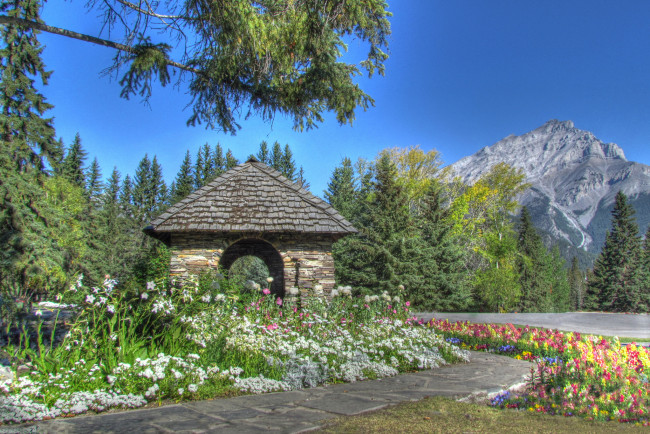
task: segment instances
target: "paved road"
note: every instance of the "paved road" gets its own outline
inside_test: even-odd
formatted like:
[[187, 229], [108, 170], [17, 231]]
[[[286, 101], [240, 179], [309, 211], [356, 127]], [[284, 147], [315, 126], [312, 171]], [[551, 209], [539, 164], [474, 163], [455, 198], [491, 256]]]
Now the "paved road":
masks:
[[304, 390], [182, 403], [163, 407], [47, 421], [36, 424], [7, 427], [17, 432], [62, 433], [200, 433], [208, 432], [229, 433], [261, 433], [269, 431], [288, 433], [307, 431], [320, 427], [329, 419], [345, 415], [353, 415], [375, 410], [401, 402], [419, 400], [428, 396], [469, 397], [476, 394], [492, 394], [523, 383], [530, 373], [531, 363], [489, 353], [471, 352], [471, 362], [377, 380], [333, 385]]
[[577, 313], [524, 313], [508, 314], [486, 313], [422, 313], [417, 315], [428, 321], [433, 317], [440, 319], [448, 319], [453, 322], [458, 321], [469, 321], [473, 323], [494, 323], [503, 324], [508, 323], [534, 326], [599, 335], [650, 339], [650, 314], [626, 314], [579, 312]]

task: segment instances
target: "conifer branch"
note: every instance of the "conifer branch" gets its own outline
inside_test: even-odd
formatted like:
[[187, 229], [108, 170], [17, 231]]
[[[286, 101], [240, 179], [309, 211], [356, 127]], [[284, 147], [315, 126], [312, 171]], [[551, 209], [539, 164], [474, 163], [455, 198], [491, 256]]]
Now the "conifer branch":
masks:
[[132, 3], [125, 0], [116, 0], [121, 4], [138, 12], [149, 16], [163, 20], [166, 19], [170, 19], [174, 20], [179, 19], [184, 17], [181, 15], [169, 15], [159, 14], [153, 11], [150, 6], [149, 2], [145, 1], [148, 7], [148, 10], [143, 9], [137, 5]]
[[[15, 17], [0, 15], [0, 25], [15, 25], [30, 28], [49, 33], [67, 37], [111, 48], [136, 55], [139, 53], [135, 47], [96, 37], [52, 26], [37, 22]], [[194, 73], [199, 73], [199, 70], [172, 60], [166, 59], [167, 64], [182, 70]]]

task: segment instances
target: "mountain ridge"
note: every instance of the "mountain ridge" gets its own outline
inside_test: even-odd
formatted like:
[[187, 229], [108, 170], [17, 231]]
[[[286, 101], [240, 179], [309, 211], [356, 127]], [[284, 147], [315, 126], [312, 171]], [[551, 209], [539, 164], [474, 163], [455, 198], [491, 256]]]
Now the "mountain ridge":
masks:
[[624, 150], [618, 144], [602, 142], [591, 132], [576, 128], [573, 122], [554, 119], [533, 130], [518, 136], [512, 134], [490, 146], [486, 146], [474, 154], [463, 158], [451, 165], [454, 174], [467, 183], [473, 183], [497, 163], [504, 162], [522, 170], [531, 186], [520, 198], [520, 202], [530, 208], [534, 224], [552, 238], [562, 240], [570, 247], [592, 253], [597, 253], [603, 244], [615, 195], [620, 189], [626, 194], [637, 211], [637, 220], [643, 234], [650, 221], [650, 166], [626, 160]]

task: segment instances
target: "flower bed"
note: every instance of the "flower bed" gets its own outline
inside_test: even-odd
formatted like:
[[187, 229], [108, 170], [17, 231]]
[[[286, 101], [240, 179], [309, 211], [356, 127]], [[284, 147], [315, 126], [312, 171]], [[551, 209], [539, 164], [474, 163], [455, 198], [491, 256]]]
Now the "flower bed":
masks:
[[330, 382], [353, 381], [391, 376], [401, 372], [436, 367], [450, 362], [470, 360], [468, 352], [450, 344], [432, 330], [421, 326], [409, 312], [408, 304], [386, 294], [370, 299], [353, 299], [344, 287], [330, 302], [314, 296], [298, 306], [296, 298], [276, 299], [267, 291], [244, 295], [223, 280], [217, 290], [194, 284], [176, 289], [149, 283], [144, 291], [122, 291], [108, 277], [102, 287], [87, 289], [79, 282], [60, 298], [72, 296], [81, 301], [76, 319], [62, 343], [57, 347], [37, 342], [22, 342], [6, 350], [29, 362], [30, 373], [0, 381], [0, 423], [15, 423], [117, 408], [137, 408], [148, 403], [297, 389]]
[[513, 394], [507, 392], [492, 399], [492, 405], [504, 408], [513, 408], [566, 416], [577, 415], [596, 420], [614, 420], [650, 425], [650, 385], [648, 381], [650, 370], [650, 352], [645, 348], [631, 344], [624, 347], [616, 338], [612, 341], [598, 337], [530, 327], [517, 328], [512, 325], [472, 324], [465, 322], [451, 323], [445, 320], [434, 320], [427, 325], [445, 336], [448, 341], [463, 348], [496, 352], [536, 362], [525, 393]]

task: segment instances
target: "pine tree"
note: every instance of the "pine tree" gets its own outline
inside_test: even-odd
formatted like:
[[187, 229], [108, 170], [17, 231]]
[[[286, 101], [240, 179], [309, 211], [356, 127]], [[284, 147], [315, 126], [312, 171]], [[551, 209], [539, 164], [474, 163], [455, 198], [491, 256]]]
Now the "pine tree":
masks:
[[234, 156], [231, 150], [229, 148], [226, 153], [225, 161], [225, 167], [226, 171], [231, 169], [235, 167], [239, 164], [239, 162]]
[[406, 206], [407, 198], [402, 188], [396, 181], [396, 170], [394, 165], [385, 154], [377, 161], [371, 196], [369, 202], [368, 225], [360, 228], [361, 234], [347, 237], [334, 245], [333, 254], [337, 264], [336, 271], [338, 281], [375, 292], [385, 290], [393, 293], [401, 283], [408, 291], [422, 284], [422, 276], [413, 271], [417, 268], [417, 258], [412, 254], [418, 247], [413, 241], [413, 226]]
[[203, 166], [200, 174], [201, 182], [202, 186], [205, 185], [213, 179], [215, 175], [215, 169], [213, 164], [214, 162], [211, 150], [208, 144], [209, 143], [205, 143], [200, 151], [202, 156]]
[[100, 199], [104, 186], [103, 184], [101, 170], [97, 158], [94, 158], [88, 171], [87, 178], [86, 192], [91, 204], [97, 207], [99, 203]]
[[575, 311], [579, 311], [583, 309], [585, 290], [585, 276], [579, 267], [578, 258], [574, 256], [571, 263], [571, 266], [568, 272], [568, 281], [570, 289], [569, 301], [571, 310]]
[[171, 189], [171, 202], [175, 203], [181, 200], [194, 191], [194, 181], [192, 175], [192, 169], [190, 152], [188, 150], [181, 165], [178, 173], [174, 182], [174, 188]]
[[612, 212], [612, 230], [607, 234], [604, 246], [594, 265], [593, 276], [588, 285], [588, 301], [590, 309], [620, 312], [637, 311], [641, 300], [641, 279], [639, 263], [641, 258], [641, 245], [638, 232], [638, 227], [634, 219], [634, 209], [628, 204], [626, 195], [620, 191], [616, 196], [614, 208]]
[[354, 171], [350, 159], [346, 157], [342, 161], [341, 165], [335, 168], [328, 184], [328, 188], [324, 193], [325, 198], [329, 204], [333, 206], [341, 215], [351, 222], [353, 221], [357, 210], [357, 196], [354, 181]]
[[[8, 24], [1, 27], [0, 33], [3, 45], [0, 51], [0, 160], [0, 284], [0, 294], [31, 296], [34, 292], [56, 287], [65, 281], [66, 276], [62, 274], [63, 260], [62, 252], [51, 238], [48, 226], [48, 217], [53, 211], [44, 197], [43, 184], [46, 177], [45, 160], [55, 164], [58, 150], [51, 119], [42, 117], [52, 107], [34, 86], [34, 78], [39, 78], [45, 86], [51, 73], [46, 70], [41, 58], [42, 49], [37, 39], [37, 31]], [[8, 16], [40, 22], [39, 12], [40, 2], [33, 0], [9, 0], [0, 5], [0, 10]]]
[[296, 176], [295, 172], [296, 170], [292, 152], [288, 144], [286, 144], [284, 148], [284, 152], [282, 158], [282, 163], [281, 172], [285, 177], [293, 182], [295, 180]]
[[123, 217], [130, 220], [134, 217], [133, 202], [133, 184], [129, 175], [127, 174], [123, 182], [120, 190], [119, 199], [119, 205], [120, 211]]
[[639, 304], [638, 312], [650, 312], [650, 225], [646, 232], [643, 244], [643, 251], [641, 257], [640, 285]]
[[62, 164], [62, 173], [64, 177], [74, 184], [82, 188], [86, 188], [86, 178], [84, 165], [87, 157], [87, 152], [83, 149], [79, 133], [77, 133], [64, 158]]
[[116, 167], [112, 172], [102, 196], [102, 207], [100, 213], [102, 223], [100, 228], [99, 237], [104, 245], [104, 249], [101, 256], [103, 272], [106, 273], [120, 281], [124, 280], [128, 266], [123, 253], [124, 246], [128, 244], [127, 236], [124, 225], [124, 217], [120, 211], [120, 175]]
[[215, 177], [219, 176], [226, 171], [226, 160], [224, 156], [222, 147], [218, 142], [213, 153], [213, 159], [214, 175]]
[[168, 205], [168, 191], [163, 177], [162, 168], [158, 162], [157, 156], [154, 156], [151, 165], [151, 178], [149, 183], [151, 187], [151, 191], [147, 203], [148, 218], [146, 220], [147, 224], [163, 211]]
[[276, 141], [273, 146], [270, 158], [270, 166], [277, 171], [282, 172], [283, 160], [283, 154], [282, 149], [280, 143]]
[[472, 299], [471, 289], [466, 279], [465, 254], [457, 239], [452, 233], [452, 226], [449, 222], [448, 210], [444, 210], [441, 187], [433, 182], [426, 191], [422, 199], [419, 218], [421, 227], [420, 236], [424, 245], [417, 250], [416, 256], [419, 267], [418, 272], [423, 278], [423, 285], [408, 289], [407, 294], [415, 307], [428, 311], [464, 311], [471, 305]]
[[262, 163], [269, 165], [270, 164], [270, 160], [268, 148], [268, 145], [266, 141], [262, 141], [260, 144], [259, 150], [256, 156], [257, 160]]
[[55, 144], [50, 153], [49, 162], [52, 169], [52, 174], [57, 175], [62, 175], [63, 163], [65, 156], [65, 146], [61, 137]]
[[566, 272], [567, 268], [566, 261], [561, 254], [558, 246], [556, 245], [545, 255], [546, 261], [546, 277], [550, 287], [549, 292], [550, 309], [554, 312], [565, 312], [571, 310], [570, 297], [571, 290]]
[[305, 177], [303, 167], [301, 166], [299, 170], [299, 172], [295, 182], [302, 188], [306, 190], [309, 190], [310, 186], [310, 184]]
[[533, 225], [527, 207], [522, 207], [519, 227], [518, 244], [519, 255], [517, 261], [517, 266], [522, 293], [519, 306], [522, 312], [545, 312], [550, 310], [551, 305], [549, 297], [550, 287], [545, 275], [545, 264], [547, 257], [547, 253], [541, 239]]
[[132, 199], [135, 221], [141, 225], [142, 225], [149, 221], [150, 211], [149, 204], [152, 190], [151, 179], [151, 162], [147, 154], [140, 161], [136, 170], [133, 182]]
[[203, 159], [203, 154], [200, 148], [197, 152], [196, 162], [193, 169], [194, 185], [194, 190], [201, 188], [204, 184], [203, 179], [204, 167], [205, 163]]

